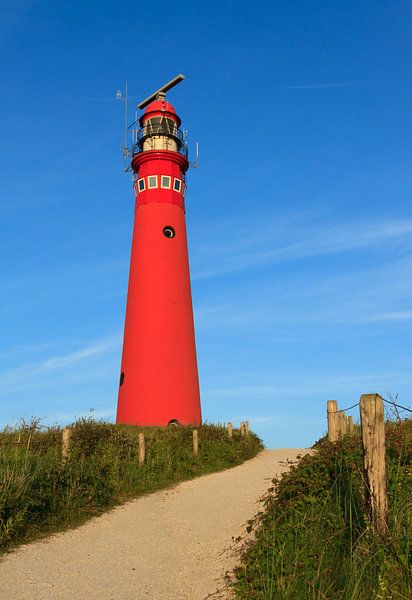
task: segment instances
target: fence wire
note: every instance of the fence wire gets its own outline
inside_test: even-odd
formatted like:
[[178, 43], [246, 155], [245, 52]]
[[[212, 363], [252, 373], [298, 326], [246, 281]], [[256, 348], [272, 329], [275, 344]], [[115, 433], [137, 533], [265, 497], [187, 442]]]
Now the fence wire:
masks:
[[401, 405], [397, 403], [384, 398], [383, 397], [383, 401], [388, 404], [390, 404], [397, 408], [399, 408], [408, 412], [412, 413], [412, 411], [411, 409]]
[[[382, 397], [382, 398], [384, 402], [402, 410], [404, 410], [412, 414], [412, 410], [409, 408], [392, 401]], [[360, 402], [358, 402], [353, 405], [348, 407], [347, 407], [334, 411], [330, 411], [329, 414], [334, 414], [342, 412], [348, 411], [358, 406], [359, 406]]]
[[334, 411], [330, 411], [329, 414], [334, 414], [347, 411], [352, 409], [353, 408], [354, 408], [360, 404], [358, 401], [357, 403], [349, 407], [348, 407]]

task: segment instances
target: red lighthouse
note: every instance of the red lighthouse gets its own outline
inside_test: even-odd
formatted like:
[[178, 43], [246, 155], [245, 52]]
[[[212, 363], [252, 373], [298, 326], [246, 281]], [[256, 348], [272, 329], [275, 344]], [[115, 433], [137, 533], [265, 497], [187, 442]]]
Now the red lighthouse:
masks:
[[185, 78], [181, 74], [140, 104], [137, 108], [145, 110], [139, 121], [140, 127], [136, 133], [135, 144], [132, 149], [131, 168], [135, 176], [135, 214], [118, 400], [117, 423], [151, 426], [166, 426], [170, 424], [201, 424], [201, 413], [185, 220], [186, 174], [189, 165], [186, 146], [180, 126], [181, 121], [172, 105], [165, 101], [165, 92]]

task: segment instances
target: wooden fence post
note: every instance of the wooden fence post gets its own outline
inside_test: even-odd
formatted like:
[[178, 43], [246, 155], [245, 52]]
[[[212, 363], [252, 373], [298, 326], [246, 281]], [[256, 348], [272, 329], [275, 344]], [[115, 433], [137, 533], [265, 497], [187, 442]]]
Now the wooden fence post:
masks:
[[232, 423], [230, 422], [228, 422], [227, 431], [228, 429], [228, 435], [229, 439], [232, 439], [233, 433]]
[[386, 473], [384, 413], [383, 399], [377, 394], [363, 394], [360, 399], [360, 410], [363, 450], [363, 464], [365, 477], [367, 508], [371, 521], [379, 533], [384, 533], [387, 529], [388, 507]]
[[139, 433], [138, 440], [139, 445], [138, 448], [138, 454], [139, 466], [143, 466], [143, 465], [145, 461], [145, 438], [144, 433]]
[[338, 437], [338, 406], [337, 401], [333, 400], [329, 400], [327, 403], [327, 411], [328, 433], [328, 439], [331, 443], [337, 441]]
[[62, 434], [62, 458], [64, 462], [67, 458], [68, 458], [70, 450], [70, 444], [72, 432], [71, 428], [67, 428], [69, 427], [63, 429]]
[[339, 430], [339, 439], [341, 439], [346, 435], [347, 431], [347, 421], [346, 416], [344, 411], [340, 411], [338, 414]]
[[193, 452], [194, 456], [198, 456], [199, 452], [198, 437], [198, 430], [196, 429], [194, 430], [193, 431]]
[[245, 421], [245, 434], [247, 438], [249, 435], [249, 421]]
[[240, 425], [240, 433], [241, 437], [245, 437], [245, 426], [244, 422], [241, 422]]
[[14, 453], [16, 458], [19, 456], [19, 447], [21, 444], [21, 432], [19, 432], [17, 442], [16, 440], [16, 445]]
[[353, 418], [352, 416], [348, 416], [347, 419], [347, 433], [348, 431], [349, 435], [352, 435], [354, 431], [354, 427]]

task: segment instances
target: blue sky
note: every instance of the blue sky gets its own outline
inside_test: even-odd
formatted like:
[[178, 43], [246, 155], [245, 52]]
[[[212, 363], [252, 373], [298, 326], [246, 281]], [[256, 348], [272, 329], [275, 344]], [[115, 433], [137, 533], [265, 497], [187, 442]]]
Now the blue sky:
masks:
[[335, 398], [341, 406], [353, 404], [363, 392], [397, 393], [405, 405], [410, 402], [412, 310], [411, 108], [412, 3], [404, 1], [296, 1], [143, 3], [18, 0], [0, 8], [0, 23], [2, 135], [0, 141], [0, 387], [1, 425], [37, 414], [47, 423], [65, 423], [93, 408], [96, 416], [113, 419], [116, 406], [133, 215], [133, 196], [129, 177], [123, 174], [119, 148], [122, 130], [122, 107], [113, 97], [127, 79], [132, 106], [181, 71], [188, 78], [167, 96], [181, 115], [191, 143], [200, 142], [200, 169], [189, 172], [187, 206], [189, 245], [203, 414], [209, 422], [247, 419], [270, 447], [309, 445], [324, 433], [326, 400]]

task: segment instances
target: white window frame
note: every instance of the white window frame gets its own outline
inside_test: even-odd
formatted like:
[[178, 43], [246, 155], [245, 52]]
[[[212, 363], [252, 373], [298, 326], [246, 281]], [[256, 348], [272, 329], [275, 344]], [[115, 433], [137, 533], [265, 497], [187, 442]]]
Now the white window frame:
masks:
[[183, 181], [182, 184], [183, 182], [182, 189], [182, 194], [183, 198], [184, 198], [186, 194], [187, 188], [186, 184]]
[[[182, 187], [182, 181], [178, 178], [174, 178], [173, 186], [173, 190], [179, 193], [181, 193]], [[179, 184], [179, 189], [176, 189], [176, 182], [180, 183]]]
[[[161, 188], [164, 189], [171, 189], [171, 176], [167, 175], [162, 175], [160, 176], [161, 180]], [[167, 178], [169, 182], [169, 185], [163, 185], [163, 178]]]
[[[148, 189], [154, 189], [158, 188], [158, 175], [149, 175], [148, 178]], [[156, 184], [155, 185], [151, 185], [150, 182], [151, 178], [155, 178], [156, 182]]]
[[[136, 189], [137, 193], [140, 193], [146, 190], [146, 184], [144, 176], [143, 178], [138, 179], [137, 182]], [[143, 182], [143, 186], [142, 190], [140, 187], [140, 183]]]

